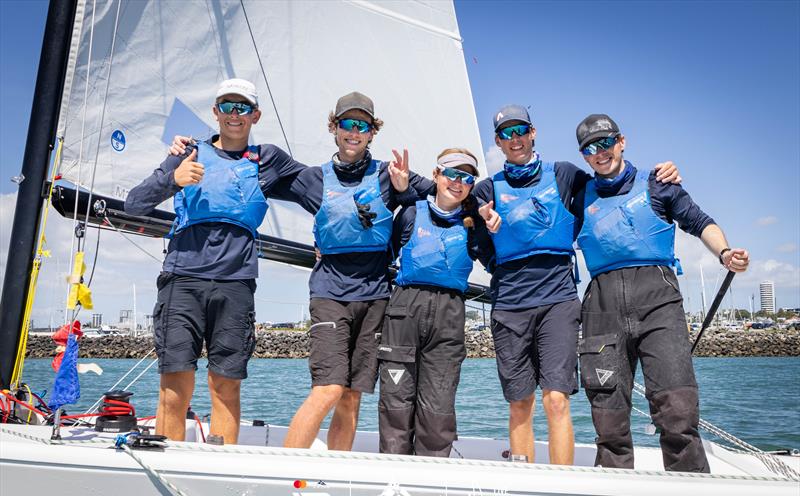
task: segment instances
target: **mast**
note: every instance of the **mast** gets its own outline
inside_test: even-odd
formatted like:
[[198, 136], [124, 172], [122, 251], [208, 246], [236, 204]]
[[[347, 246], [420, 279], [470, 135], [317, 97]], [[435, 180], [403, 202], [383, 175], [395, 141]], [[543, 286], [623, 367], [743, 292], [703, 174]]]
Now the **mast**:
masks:
[[0, 306], [0, 389], [9, 388], [21, 333], [23, 315], [34, 257], [43, 201], [43, 193], [50, 156], [56, 131], [76, 8], [78, 0], [58, 0], [50, 2], [34, 92], [22, 169], [23, 178], [18, 190]]

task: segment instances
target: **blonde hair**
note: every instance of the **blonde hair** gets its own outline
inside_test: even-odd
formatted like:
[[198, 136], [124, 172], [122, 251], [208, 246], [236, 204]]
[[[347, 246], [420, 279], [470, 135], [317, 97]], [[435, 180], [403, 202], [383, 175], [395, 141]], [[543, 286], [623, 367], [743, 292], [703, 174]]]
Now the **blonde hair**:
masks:
[[[461, 203], [462, 208], [463, 224], [465, 228], [473, 228], [475, 225], [474, 215], [477, 211], [477, 203], [470, 190], [469, 195]], [[437, 156], [437, 160], [442, 158], [444, 156], [455, 153], [459, 153], [467, 155], [473, 158], [477, 162], [478, 160], [476, 156], [466, 148], [446, 148]]]

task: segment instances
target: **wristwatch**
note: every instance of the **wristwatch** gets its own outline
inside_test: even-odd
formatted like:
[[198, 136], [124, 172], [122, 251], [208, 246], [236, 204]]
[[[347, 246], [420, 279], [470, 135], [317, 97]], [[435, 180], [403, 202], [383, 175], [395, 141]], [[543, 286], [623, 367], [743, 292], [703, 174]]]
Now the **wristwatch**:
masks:
[[727, 252], [731, 250], [729, 247], [726, 247], [719, 252], [719, 260], [722, 265], [725, 265], [723, 259], [723, 255]]

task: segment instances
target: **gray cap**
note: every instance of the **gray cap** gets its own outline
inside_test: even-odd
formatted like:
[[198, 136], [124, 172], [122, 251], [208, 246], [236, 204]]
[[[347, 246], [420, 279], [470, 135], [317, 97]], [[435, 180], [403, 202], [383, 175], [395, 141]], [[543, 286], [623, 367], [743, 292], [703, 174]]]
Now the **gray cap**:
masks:
[[523, 107], [519, 105], [506, 105], [499, 110], [495, 115], [493, 120], [495, 132], [504, 124], [511, 121], [520, 121], [532, 125], [532, 122], [527, 110]]
[[372, 100], [364, 94], [357, 92], [352, 92], [338, 99], [334, 113], [336, 118], [338, 118], [349, 110], [357, 109], [366, 112], [370, 117], [374, 119], [374, 105]]
[[615, 137], [620, 135], [620, 130], [616, 123], [607, 114], [591, 114], [581, 121], [577, 127], [576, 132], [576, 136], [579, 146], [579, 151], [589, 144], [600, 139], [610, 137]]

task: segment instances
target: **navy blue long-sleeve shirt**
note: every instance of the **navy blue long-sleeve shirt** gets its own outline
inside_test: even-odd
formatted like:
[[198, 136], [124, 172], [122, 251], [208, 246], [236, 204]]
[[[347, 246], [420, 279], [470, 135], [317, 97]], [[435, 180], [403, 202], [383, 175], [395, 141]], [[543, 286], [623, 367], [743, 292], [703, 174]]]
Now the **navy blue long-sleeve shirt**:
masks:
[[[310, 298], [324, 298], [342, 301], [366, 301], [389, 297], [389, 284], [388, 265], [393, 257], [387, 245], [387, 251], [332, 254], [324, 254], [315, 265], [309, 279]], [[290, 189], [291, 199], [314, 216], [321, 208], [323, 193], [323, 172], [319, 165], [303, 170], [292, 183]], [[399, 193], [392, 187], [388, 169], [388, 162], [380, 162], [379, 181], [382, 198], [388, 209], [394, 211], [399, 205], [412, 203], [421, 197], [417, 191], [426, 189], [425, 182], [431, 181], [411, 172], [409, 179], [409, 187], [404, 193]], [[363, 178], [363, 172], [356, 174], [349, 174], [334, 166], [337, 177], [342, 185], [348, 187], [358, 186]]]
[[[567, 301], [577, 298], [577, 293], [573, 271], [573, 264], [570, 256], [546, 254], [538, 254], [497, 265], [492, 262], [490, 268], [492, 273], [491, 286], [493, 308], [505, 310], [520, 310]], [[556, 181], [562, 202], [567, 209], [571, 209], [573, 200], [591, 178], [589, 174], [569, 162], [555, 162], [554, 167]], [[494, 200], [494, 186], [492, 178], [487, 178], [477, 184], [473, 193], [483, 204]], [[509, 186], [519, 188], [536, 186], [541, 178], [541, 172], [531, 179], [515, 180], [506, 176]]]
[[[206, 279], [231, 280], [258, 278], [258, 259], [257, 246], [250, 231], [237, 225], [221, 222], [193, 224], [177, 233], [170, 241], [163, 265], [164, 271]], [[187, 154], [180, 156], [169, 155], [152, 174], [129, 192], [125, 202], [125, 212], [132, 215], [149, 215], [157, 205], [175, 195], [182, 188], [175, 183], [174, 173]], [[266, 198], [290, 199], [289, 188], [291, 183], [306, 166], [296, 161], [278, 147], [268, 144], [258, 145], [259, 165], [258, 178], [262, 192]], [[224, 159], [239, 161], [247, 150], [228, 151], [213, 147], [217, 154]], [[218, 137], [214, 136], [206, 142], [211, 145]]]
[[[674, 220], [682, 230], [691, 235], [698, 237], [707, 226], [715, 223], [713, 219], [700, 209], [690, 196], [679, 184], [663, 183], [657, 181], [655, 171], [651, 171], [648, 178], [648, 189], [651, 201], [651, 207], [655, 214], [667, 223], [672, 224]], [[609, 191], [598, 191], [598, 196], [605, 198], [613, 196], [623, 195], [629, 192], [634, 184], [636, 175], [634, 172], [628, 180], [623, 182], [616, 188]], [[573, 204], [573, 211], [576, 216], [576, 226], [579, 231], [582, 224], [584, 211], [585, 189], [577, 195]]]

